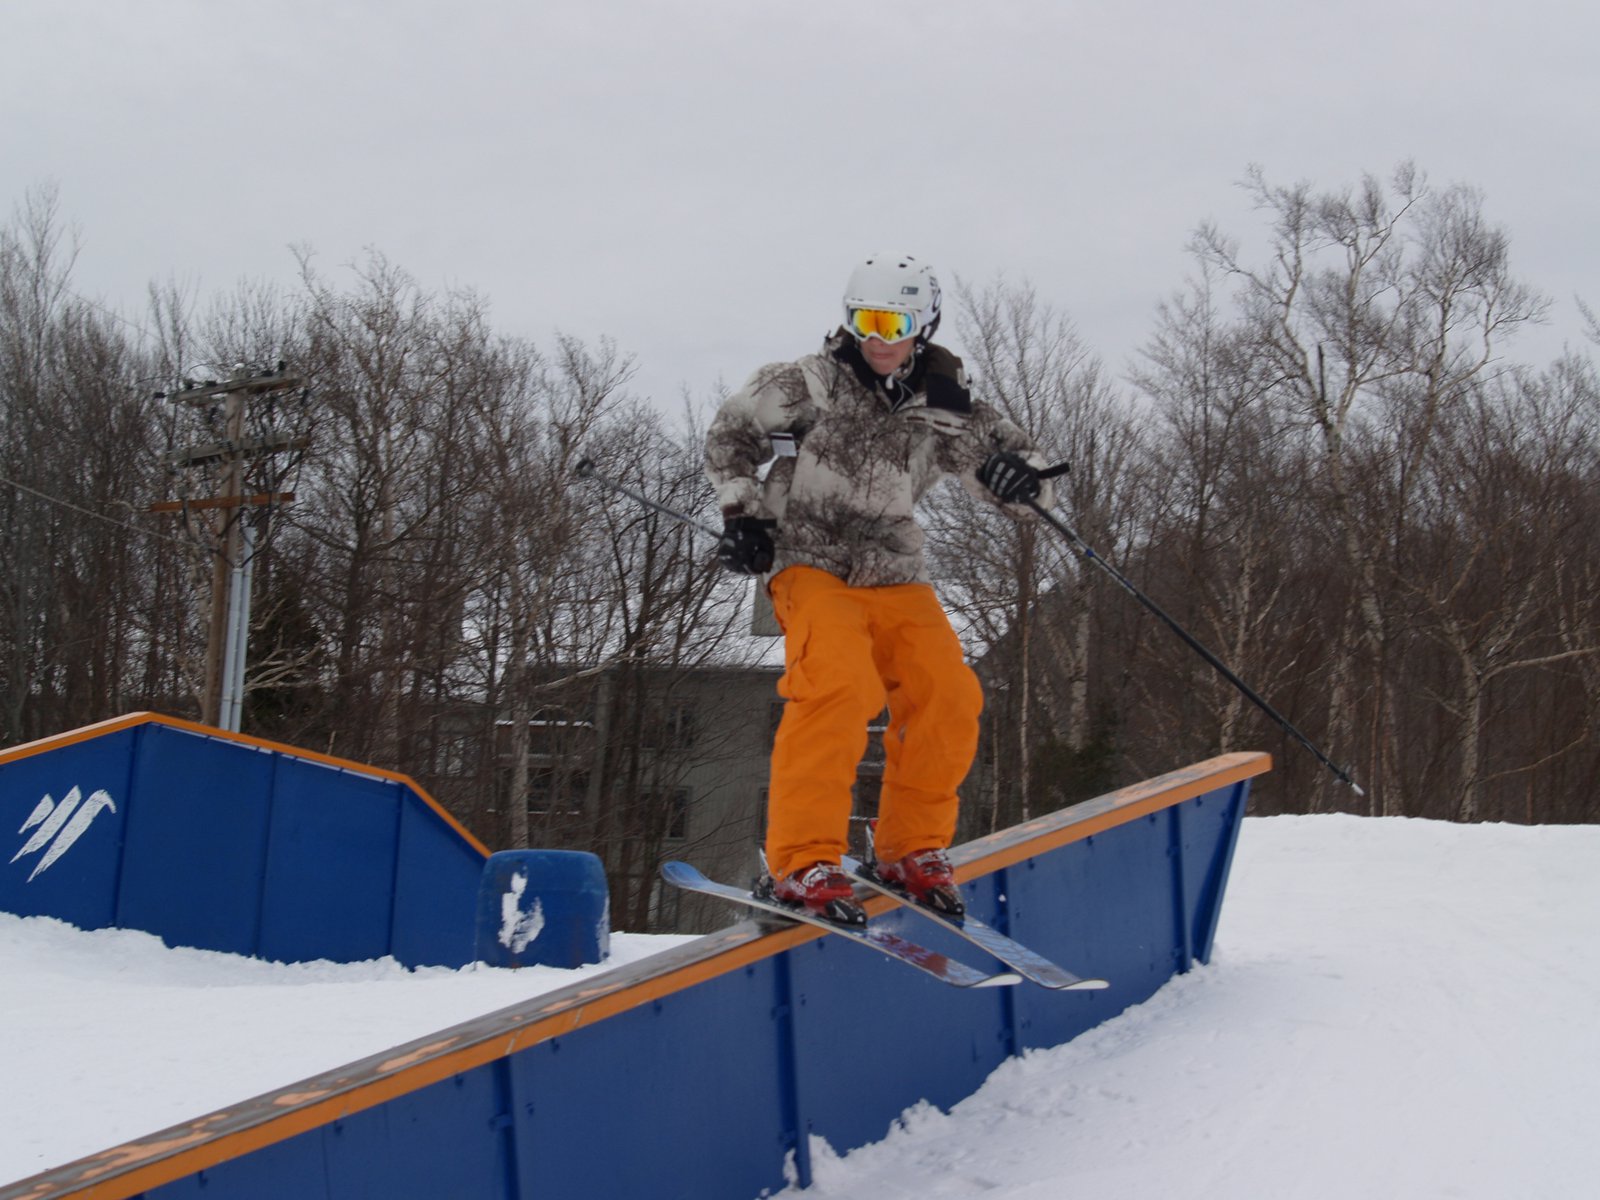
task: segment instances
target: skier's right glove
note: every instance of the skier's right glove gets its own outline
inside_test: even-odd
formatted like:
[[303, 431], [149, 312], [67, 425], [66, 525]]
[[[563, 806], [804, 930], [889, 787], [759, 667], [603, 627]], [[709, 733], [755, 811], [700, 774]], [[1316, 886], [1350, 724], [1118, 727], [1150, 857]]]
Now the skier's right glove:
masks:
[[1041, 473], [1018, 454], [1009, 452], [999, 452], [991, 456], [976, 473], [979, 481], [1003, 503], [1025, 503], [1037, 499], [1041, 491]]
[[774, 558], [774, 543], [772, 534], [778, 523], [774, 520], [742, 516], [727, 518], [716, 552], [723, 568], [738, 574], [761, 575], [771, 569]]

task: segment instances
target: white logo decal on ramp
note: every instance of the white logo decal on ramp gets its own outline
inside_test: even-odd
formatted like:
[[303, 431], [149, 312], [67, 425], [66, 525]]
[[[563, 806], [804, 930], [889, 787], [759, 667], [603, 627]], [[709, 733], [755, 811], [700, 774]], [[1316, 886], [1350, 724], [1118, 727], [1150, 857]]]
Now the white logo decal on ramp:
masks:
[[45, 851], [28, 878], [30, 882], [62, 857], [84, 833], [102, 809], [116, 812], [112, 797], [104, 790], [94, 792], [86, 802], [82, 800], [80, 788], [74, 787], [58, 804], [47, 793], [19, 829], [19, 833], [25, 833], [37, 826], [37, 830], [11, 859], [12, 864], [27, 855]]
[[519, 872], [513, 876], [509, 890], [501, 895], [502, 925], [497, 939], [514, 954], [520, 954], [538, 937], [545, 925], [541, 901], [535, 896], [532, 910], [526, 913], [521, 912], [521, 900], [528, 882], [526, 873]]

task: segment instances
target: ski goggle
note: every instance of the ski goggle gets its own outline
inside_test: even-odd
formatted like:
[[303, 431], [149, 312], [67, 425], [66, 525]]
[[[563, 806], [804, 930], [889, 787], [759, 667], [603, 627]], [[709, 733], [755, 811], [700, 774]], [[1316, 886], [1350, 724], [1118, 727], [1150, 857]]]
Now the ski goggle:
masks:
[[873, 308], [850, 308], [848, 312], [848, 324], [851, 331], [858, 340], [864, 341], [870, 337], [876, 336], [886, 343], [894, 344], [914, 336], [917, 331], [917, 322], [914, 314]]

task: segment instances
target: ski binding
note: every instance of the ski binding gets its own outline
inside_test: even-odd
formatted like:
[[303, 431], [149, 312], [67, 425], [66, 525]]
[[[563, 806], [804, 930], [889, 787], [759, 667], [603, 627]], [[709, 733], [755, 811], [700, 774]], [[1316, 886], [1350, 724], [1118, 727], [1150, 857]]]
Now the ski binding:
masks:
[[965, 988], [978, 988], [1013, 985], [1020, 982], [1021, 975], [1011, 970], [990, 974], [870, 924], [853, 926], [839, 924], [807, 911], [757, 897], [747, 890], [711, 880], [690, 864], [670, 860], [661, 866], [661, 875], [668, 883], [686, 890], [719, 898], [786, 921], [807, 924], [866, 946], [950, 985]]

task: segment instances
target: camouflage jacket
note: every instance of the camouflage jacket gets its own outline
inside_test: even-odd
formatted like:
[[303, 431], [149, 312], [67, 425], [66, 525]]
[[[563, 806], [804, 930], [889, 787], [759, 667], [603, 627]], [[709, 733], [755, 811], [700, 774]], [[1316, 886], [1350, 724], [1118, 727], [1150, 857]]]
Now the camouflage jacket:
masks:
[[[924, 346], [902, 370], [886, 380], [869, 370], [852, 337], [842, 329], [827, 338], [820, 353], [761, 368], [721, 406], [706, 435], [706, 469], [725, 517], [744, 516], [777, 519], [775, 573], [798, 563], [823, 569], [857, 587], [929, 581], [923, 555], [924, 535], [913, 514], [918, 500], [939, 479], [954, 474], [979, 499], [1000, 505], [974, 474], [989, 456], [1000, 449], [1019, 453], [1036, 467], [1045, 465], [1023, 432], [986, 403], [971, 398], [961, 360], [939, 346]], [[1001, 506], [1021, 517], [1033, 516], [1025, 506]], [[1048, 481], [1038, 503], [1051, 503]], [[758, 469], [770, 460], [773, 464], [762, 480]]]

